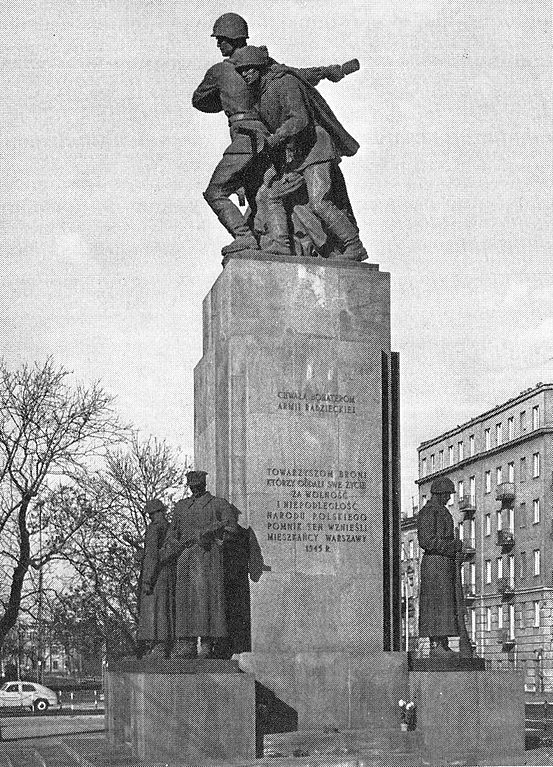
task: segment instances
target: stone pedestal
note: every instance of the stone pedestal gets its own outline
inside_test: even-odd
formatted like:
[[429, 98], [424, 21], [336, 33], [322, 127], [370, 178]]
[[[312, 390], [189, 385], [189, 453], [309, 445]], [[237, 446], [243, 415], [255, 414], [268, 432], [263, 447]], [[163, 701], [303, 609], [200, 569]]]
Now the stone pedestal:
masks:
[[106, 695], [106, 725], [108, 739], [115, 745], [130, 744], [135, 757], [147, 763], [184, 762], [196, 764], [213, 764], [240, 759], [247, 760], [255, 758], [255, 685], [253, 675], [239, 672], [238, 663], [215, 661], [161, 661], [151, 664], [131, 661], [112, 668], [107, 672]]
[[417, 727], [424, 757], [433, 764], [460, 760], [473, 765], [482, 761], [493, 764], [524, 764], [525, 730], [523, 679], [522, 672], [504, 671], [480, 671], [427, 672], [415, 671], [409, 674], [411, 700], [416, 700], [417, 712]]
[[406, 659], [392, 659], [388, 652], [399, 649], [399, 496], [398, 360], [390, 348], [389, 276], [372, 265], [334, 261], [264, 258], [231, 258], [204, 302], [204, 354], [195, 371], [195, 465], [208, 471], [208, 489], [228, 499], [242, 511], [240, 524], [254, 528], [269, 569], [252, 589], [252, 653], [241, 657], [241, 667], [255, 673], [256, 679], [297, 710], [299, 726], [363, 726], [373, 700], [382, 693], [388, 673], [390, 689], [406, 683]]

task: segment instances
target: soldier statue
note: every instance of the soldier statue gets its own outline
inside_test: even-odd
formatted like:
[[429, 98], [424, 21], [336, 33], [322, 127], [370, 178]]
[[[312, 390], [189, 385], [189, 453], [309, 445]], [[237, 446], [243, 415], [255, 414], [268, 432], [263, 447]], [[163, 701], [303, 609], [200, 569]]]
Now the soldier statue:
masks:
[[[223, 255], [244, 250], [259, 250], [259, 244], [247, 220], [240, 210], [229, 198], [233, 193], [242, 197], [242, 189], [249, 203], [252, 220], [255, 215], [257, 205], [256, 196], [271, 160], [266, 151], [265, 141], [268, 136], [268, 130], [253, 107], [253, 94], [235, 68], [233, 63], [236, 53], [247, 45], [248, 27], [246, 21], [236, 13], [226, 13], [217, 19], [214, 25], [212, 36], [216, 38], [218, 47], [225, 60], [214, 65], [207, 72], [202, 82], [193, 94], [192, 103], [195, 108], [206, 113], [224, 112], [228, 118], [231, 140], [213, 174], [204, 195], [205, 199], [234, 240], [231, 244], [223, 248]], [[294, 71], [313, 86], [325, 78], [337, 83], [349, 70], [347, 64], [292, 70], [276, 63], [268, 58], [269, 62], [280, 71]], [[279, 246], [277, 241], [271, 250]], [[277, 209], [275, 216], [281, 212]]]
[[150, 518], [145, 533], [142, 563], [139, 579], [139, 615], [137, 635], [137, 642], [140, 648], [153, 655], [163, 657], [169, 652], [172, 632], [173, 613], [172, 608], [172, 568], [162, 566], [162, 551], [169, 525], [165, 515], [166, 507], [160, 499], [154, 499], [147, 502], [144, 509], [144, 515]]
[[[192, 495], [178, 502], [175, 506], [162, 557], [166, 563], [176, 560], [175, 607], [175, 645], [173, 651], [175, 657], [196, 658], [207, 658], [211, 656], [214, 642], [227, 636], [222, 548], [225, 526], [231, 524], [234, 516], [230, 505], [226, 500], [215, 497], [206, 490], [206, 471], [189, 471], [186, 476]], [[196, 649], [200, 638], [200, 651]]]
[[472, 650], [468, 641], [464, 618], [464, 607], [462, 593], [460, 586], [460, 564], [462, 560], [463, 543], [455, 535], [453, 518], [446, 506], [455, 488], [449, 477], [435, 479], [431, 485], [431, 498], [418, 513], [418, 542], [424, 553], [421, 566], [420, 589], [419, 636], [430, 638], [430, 656], [436, 658], [453, 659], [458, 656], [449, 647], [448, 637], [460, 637], [461, 656], [472, 657]]
[[[316, 245], [320, 255], [344, 260], [361, 261], [367, 259], [367, 253], [361, 242], [357, 225], [347, 194], [345, 183], [339, 166], [342, 156], [353, 156], [360, 146], [342, 126], [318, 91], [301, 74], [273, 65], [264, 47], [244, 46], [233, 53], [232, 62], [249, 87], [257, 112], [270, 134], [264, 137], [264, 146], [270, 154], [275, 171], [268, 183], [267, 195], [272, 209], [284, 209], [284, 199], [303, 192], [304, 198], [299, 197], [297, 209], [288, 201], [288, 211], [297, 213], [301, 209], [301, 223]], [[279, 232], [273, 233], [273, 239], [281, 239], [285, 249], [291, 245], [288, 239], [288, 227], [282, 226]], [[272, 221], [268, 220], [269, 234]]]

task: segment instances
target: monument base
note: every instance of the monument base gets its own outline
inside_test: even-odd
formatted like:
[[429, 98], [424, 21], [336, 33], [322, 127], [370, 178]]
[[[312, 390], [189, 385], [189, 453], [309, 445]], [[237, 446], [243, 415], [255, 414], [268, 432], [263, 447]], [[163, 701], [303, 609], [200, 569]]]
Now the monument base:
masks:
[[416, 702], [417, 726], [423, 758], [433, 763], [462, 760], [474, 765], [481, 760], [488, 764], [524, 764], [525, 730], [524, 697], [522, 672], [476, 670], [472, 671], [449, 671], [439, 672], [413, 671], [409, 673], [410, 699]]
[[202, 670], [201, 666], [208, 662], [197, 661], [198, 669], [178, 672], [173, 669], [165, 673], [146, 669], [108, 671], [106, 682], [106, 726], [108, 738], [113, 745], [130, 745], [134, 756], [145, 762], [189, 762], [208, 765], [239, 759], [255, 759], [255, 683], [252, 675], [229, 668], [227, 672], [219, 670], [210, 672]]
[[253, 653], [240, 655], [240, 665], [242, 669], [254, 675], [258, 683], [257, 696], [263, 707], [258, 723], [264, 734], [294, 730], [331, 729], [359, 729], [374, 725], [393, 726], [397, 721], [399, 700], [406, 695], [408, 687], [407, 655], [399, 652], [382, 652], [370, 654], [324, 651], [311, 651], [295, 653]]

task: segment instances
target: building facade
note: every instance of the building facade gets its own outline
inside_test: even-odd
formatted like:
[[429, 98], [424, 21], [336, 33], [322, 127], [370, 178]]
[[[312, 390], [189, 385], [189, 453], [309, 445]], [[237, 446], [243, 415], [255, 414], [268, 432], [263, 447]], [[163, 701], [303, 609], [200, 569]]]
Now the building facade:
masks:
[[[465, 554], [463, 573], [468, 629], [478, 654], [490, 661], [522, 662], [526, 670], [525, 686], [528, 691], [553, 691], [553, 562], [552, 551], [553, 523], [553, 383], [539, 385], [453, 429], [421, 444], [418, 449], [419, 469], [419, 508], [429, 499], [431, 481], [445, 475], [453, 481], [457, 491], [450, 501], [450, 510], [464, 542]], [[415, 506], [402, 522], [402, 591], [404, 637], [411, 638], [411, 650], [416, 645], [418, 614], [418, 576], [422, 552], [418, 550], [416, 530], [416, 510]]]

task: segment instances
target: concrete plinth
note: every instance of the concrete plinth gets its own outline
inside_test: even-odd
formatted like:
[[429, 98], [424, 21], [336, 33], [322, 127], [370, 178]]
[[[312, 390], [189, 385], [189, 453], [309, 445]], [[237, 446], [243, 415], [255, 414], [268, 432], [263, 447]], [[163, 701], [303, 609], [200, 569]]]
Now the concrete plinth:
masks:
[[253, 527], [270, 570], [252, 588], [252, 655], [241, 658], [241, 667], [255, 671], [257, 681], [276, 691], [287, 705], [298, 705], [299, 726], [307, 728], [354, 717], [363, 704], [349, 699], [365, 688], [358, 675], [372, 673], [365, 660], [355, 669], [359, 657], [373, 657], [375, 670], [386, 667], [385, 652], [399, 647], [399, 556], [399, 485], [397, 387], [397, 356], [391, 353], [389, 276], [373, 265], [312, 259], [259, 258], [230, 259], [204, 302], [204, 354], [195, 371], [195, 465], [208, 471], [208, 490], [231, 500], [243, 513], [239, 524]]
[[111, 670], [107, 673], [106, 706], [106, 725], [108, 738], [115, 745], [130, 744], [134, 756], [148, 763], [183, 762], [198, 764], [214, 764], [235, 759], [253, 759], [255, 755], [255, 683], [252, 675], [235, 671], [214, 673], [173, 671], [167, 674], [137, 669], [133, 671]]
[[432, 763], [449, 762], [459, 760], [474, 764], [482, 760], [492, 764], [523, 764], [525, 740], [524, 697], [522, 672], [504, 671], [476, 671], [420, 672], [416, 671], [409, 674], [411, 700], [416, 701], [417, 725], [423, 756]]

